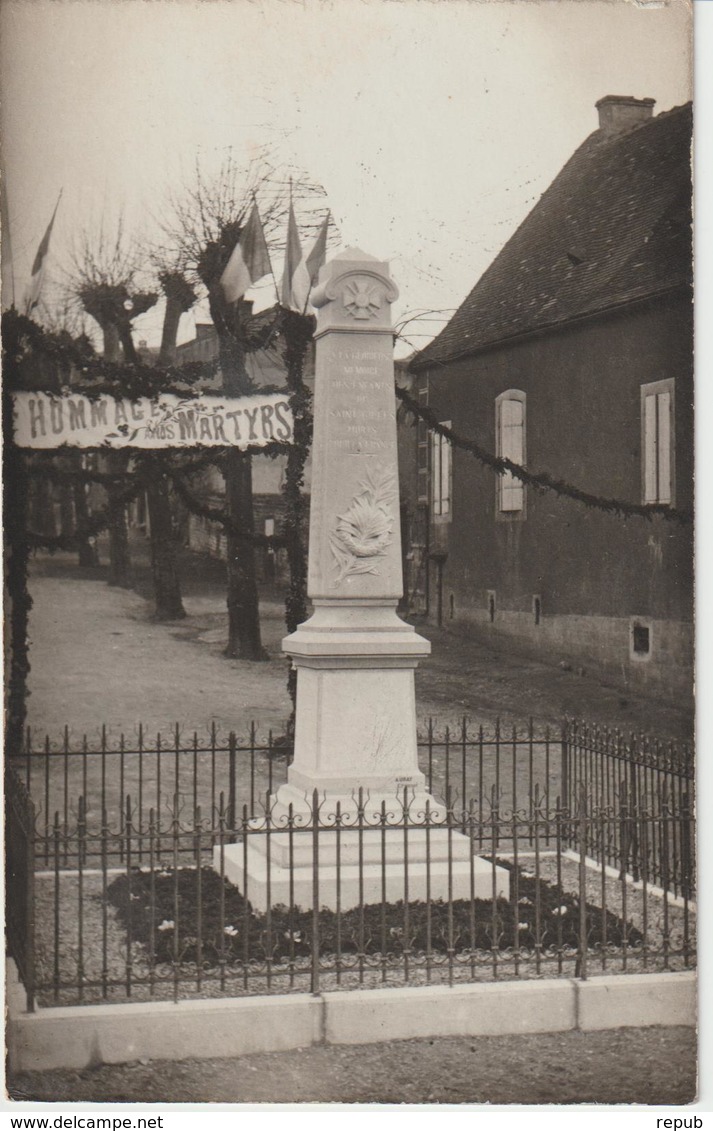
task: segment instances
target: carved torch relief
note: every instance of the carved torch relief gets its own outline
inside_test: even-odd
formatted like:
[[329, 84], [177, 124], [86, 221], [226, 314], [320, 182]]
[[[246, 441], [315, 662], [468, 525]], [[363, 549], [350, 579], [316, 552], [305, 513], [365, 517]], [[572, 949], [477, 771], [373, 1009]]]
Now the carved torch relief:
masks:
[[337, 516], [335, 528], [330, 532], [330, 543], [337, 575], [332, 585], [334, 589], [349, 576], [366, 573], [379, 574], [376, 560], [386, 555], [387, 548], [391, 545], [395, 519], [393, 505], [397, 492], [395, 468], [375, 466], [368, 468], [348, 508], [344, 513]]

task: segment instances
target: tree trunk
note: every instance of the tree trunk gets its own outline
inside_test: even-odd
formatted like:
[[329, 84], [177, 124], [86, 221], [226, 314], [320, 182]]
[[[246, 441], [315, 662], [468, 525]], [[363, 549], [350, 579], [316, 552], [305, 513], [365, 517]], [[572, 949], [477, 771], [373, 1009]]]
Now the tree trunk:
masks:
[[30, 528], [40, 534], [53, 538], [57, 536], [53, 491], [50, 481], [40, 476], [30, 479], [29, 490], [30, 496], [29, 519]]
[[[266, 659], [261, 643], [258, 590], [257, 585], [254, 546], [227, 530], [227, 571], [228, 643], [225, 655], [252, 660]], [[231, 448], [227, 455], [225, 466], [226, 501], [228, 514], [243, 534], [252, 535], [254, 527], [252, 488], [252, 467], [250, 455]]]
[[[129, 588], [131, 583], [131, 566], [128, 537], [126, 506], [121, 506], [113, 515], [109, 522], [109, 568], [107, 581], [110, 586]], [[125, 474], [128, 464], [128, 456], [123, 451], [113, 451], [106, 453], [107, 471], [113, 474]], [[121, 486], [108, 486], [107, 491], [110, 505], [122, 490]]]
[[60, 525], [62, 537], [70, 537], [74, 534], [75, 526], [75, 519], [73, 505], [73, 498], [72, 485], [68, 483], [61, 483], [59, 487]]
[[[185, 619], [186, 613], [183, 604], [177, 558], [168, 481], [157, 466], [146, 492], [149, 517], [152, 573], [154, 586], [155, 616], [159, 620]], [[177, 333], [183, 305], [169, 294], [167, 297], [159, 359], [159, 364], [166, 366], [175, 362]]]
[[[131, 565], [128, 538], [126, 507], [122, 506], [115, 514], [109, 524], [109, 562], [108, 585], [118, 587], [129, 587]], [[120, 359], [120, 344], [119, 331], [115, 325], [108, 323], [102, 326], [104, 341], [104, 355], [109, 360], [116, 361]], [[125, 452], [117, 451], [106, 453], [106, 468], [109, 473], [122, 474], [126, 472], [129, 458]], [[108, 486], [107, 492], [110, 505], [121, 491], [121, 486]]]
[[[87, 494], [87, 488], [85, 483], [77, 480], [73, 485], [73, 496], [76, 527], [80, 530], [87, 525], [90, 515]], [[99, 559], [96, 544], [87, 537], [79, 537], [77, 541], [78, 549], [78, 565], [84, 569], [99, 566]], [[72, 463], [76, 470], [82, 470], [86, 464], [80, 453], [72, 453]]]
[[[227, 656], [253, 660], [263, 660], [268, 657], [261, 645], [258, 593], [254, 545], [247, 539], [239, 538], [227, 530], [227, 587], [228, 633]], [[219, 337], [221, 369], [223, 373], [225, 394], [236, 396], [244, 395], [253, 390], [246, 366], [244, 342], [239, 322], [239, 311], [226, 307], [219, 282], [209, 292], [211, 314]], [[227, 454], [225, 465], [226, 505], [230, 518], [242, 534], [252, 536], [254, 529], [251, 455], [232, 449]]]
[[151, 559], [155, 601], [155, 615], [158, 620], [183, 619], [186, 615], [182, 600], [181, 588], [176, 561], [176, 550], [167, 478], [159, 473], [149, 481], [146, 494], [150, 527]]

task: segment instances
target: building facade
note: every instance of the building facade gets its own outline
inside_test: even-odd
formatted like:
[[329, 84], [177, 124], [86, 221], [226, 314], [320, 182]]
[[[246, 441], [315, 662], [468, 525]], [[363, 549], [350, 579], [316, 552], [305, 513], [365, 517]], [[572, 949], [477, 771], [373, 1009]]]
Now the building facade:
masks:
[[412, 433], [415, 509], [425, 530], [421, 578], [408, 581], [431, 618], [499, 640], [544, 659], [593, 671], [619, 685], [651, 689], [675, 699], [690, 694], [692, 682], [693, 531], [693, 381], [691, 279], [690, 105], [653, 117], [653, 101], [611, 96], [598, 102], [599, 127], [579, 148], [437, 338], [411, 362], [412, 394], [436, 412], [438, 419], [491, 452], [581, 489], [594, 497], [663, 508], [667, 515], [622, 517], [600, 505], [587, 506], [551, 491], [539, 492], [509, 474], [499, 475], [421, 425]]
[[[279, 534], [284, 512], [283, 486], [287, 456], [272, 457], [255, 453], [251, 459], [255, 533], [270, 535]], [[249, 375], [256, 388], [285, 387], [285, 367], [282, 355], [285, 344], [277, 330], [274, 336], [266, 345], [247, 354], [246, 361]], [[227, 557], [227, 542], [225, 530], [220, 524], [198, 515], [190, 514], [187, 518], [186, 544], [193, 550], [223, 559]], [[219, 354], [218, 336], [212, 323], [197, 323], [195, 337], [179, 346], [176, 359], [178, 365], [199, 361], [213, 361]], [[285, 581], [288, 573], [286, 551], [262, 547], [256, 553], [258, 576], [263, 581]], [[221, 509], [225, 500], [224, 480], [218, 468], [211, 468], [204, 473], [198, 490], [204, 502]], [[311, 386], [314, 376], [314, 355], [312, 347], [305, 360], [305, 382]], [[266, 321], [273, 316], [272, 310], [254, 316], [253, 323], [258, 324], [262, 316]], [[310, 470], [308, 465], [305, 475], [308, 487]]]

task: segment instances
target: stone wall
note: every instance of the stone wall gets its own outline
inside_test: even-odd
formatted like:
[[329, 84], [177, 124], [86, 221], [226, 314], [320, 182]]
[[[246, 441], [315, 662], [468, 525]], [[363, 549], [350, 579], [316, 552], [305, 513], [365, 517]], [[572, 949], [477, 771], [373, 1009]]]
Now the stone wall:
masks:
[[[445, 622], [456, 631], [466, 632], [487, 643], [508, 647], [548, 663], [564, 663], [622, 687], [656, 694], [676, 703], [690, 699], [693, 679], [693, 627], [691, 623], [643, 618], [541, 614], [538, 625], [532, 613], [496, 609], [493, 622], [486, 603], [482, 609], [467, 609], [457, 619]], [[650, 651], [646, 657], [637, 657], [632, 648], [632, 625], [634, 621], [647, 625], [650, 632]]]

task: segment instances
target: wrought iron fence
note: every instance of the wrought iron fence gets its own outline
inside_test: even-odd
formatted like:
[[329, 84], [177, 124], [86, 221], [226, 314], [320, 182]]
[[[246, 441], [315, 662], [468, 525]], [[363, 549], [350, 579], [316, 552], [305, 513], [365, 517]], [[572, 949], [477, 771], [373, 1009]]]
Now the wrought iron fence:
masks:
[[634, 812], [640, 808], [657, 813], [666, 805], [676, 812], [692, 804], [695, 779], [694, 750], [688, 743], [663, 742], [651, 736], [640, 734], [624, 735], [621, 731], [569, 719], [562, 724], [561, 794], [566, 804], [577, 797], [582, 786], [594, 805], [610, 807], [622, 792], [626, 791], [627, 803]]
[[[689, 827], [685, 820], [695, 809], [695, 767], [693, 749], [687, 744], [664, 743], [645, 735], [631, 735], [626, 739], [620, 731], [567, 720], [562, 729], [561, 789], [564, 806], [571, 807], [583, 791], [590, 805], [605, 811], [616, 810], [622, 819], [608, 837], [590, 830], [588, 850], [611, 865], [632, 873], [637, 880], [643, 866], [659, 885], [679, 894], [683, 882], [689, 884], [689, 895], [694, 883], [692, 845], [683, 832]], [[664, 820], [657, 827], [639, 826], [640, 815], [683, 818], [681, 822]]]
[[[133, 734], [109, 735], [105, 726], [95, 736], [74, 736], [67, 726], [58, 741], [46, 736], [39, 740], [28, 728], [23, 749], [13, 762], [40, 812], [38, 854], [46, 859], [51, 847], [53, 816], [58, 811], [63, 825], [68, 825], [77, 796], [85, 797], [90, 816], [106, 810], [111, 823], [122, 823], [127, 792], [135, 799], [140, 826], [151, 807], [160, 819], [175, 794], [183, 796], [193, 809], [200, 804], [204, 813], [216, 815], [220, 792], [225, 795], [228, 812], [238, 814], [246, 804], [252, 816], [262, 804], [265, 797], [286, 780], [286, 770], [292, 755], [292, 744], [283, 736], [260, 736], [254, 722], [245, 735], [221, 734], [214, 725], [202, 733], [174, 728], [170, 735], [148, 735], [140, 725]], [[454, 725], [439, 727], [430, 718], [418, 738], [419, 762], [431, 793], [444, 798], [449, 789], [456, 798], [489, 798], [493, 791], [515, 808], [519, 797], [533, 798], [536, 783], [544, 795], [554, 797], [560, 790], [560, 737], [547, 728], [537, 731], [531, 721], [525, 728], [494, 726], [489, 732], [463, 718]]]
[[[613, 838], [626, 842], [628, 815], [590, 808], [583, 791], [574, 811], [537, 793], [518, 809], [503, 809], [493, 796], [486, 806], [455, 804], [450, 789], [445, 805], [418, 807], [409, 793], [375, 805], [362, 793], [342, 808], [315, 794], [300, 812], [270, 805], [256, 818], [245, 808], [233, 819], [223, 795], [210, 817], [175, 796], [170, 821], [161, 825], [151, 806], [139, 823], [138, 805], [127, 795], [122, 823], [110, 824], [106, 812], [92, 820], [86, 799], [79, 797], [70, 825], [54, 814], [49, 860], [34, 878], [36, 937], [31, 937], [30, 916], [20, 917], [9, 938], [29, 995], [44, 1005], [278, 992], [323, 991], [339, 988], [445, 983], [548, 975], [586, 977], [589, 973], [687, 969], [694, 963], [694, 910], [691, 903], [692, 877], [682, 867], [679, 899], [657, 888], [643, 851], [638, 882], [608, 869], [603, 859], [593, 868], [586, 857]], [[14, 777], [8, 790], [14, 830], [14, 861], [26, 861], [11, 872], [10, 901], [27, 883], [32, 840], [24, 786]], [[640, 813], [636, 823], [642, 845], [673, 837], [694, 844], [691, 814]], [[25, 956], [34, 955], [34, 975]]]

